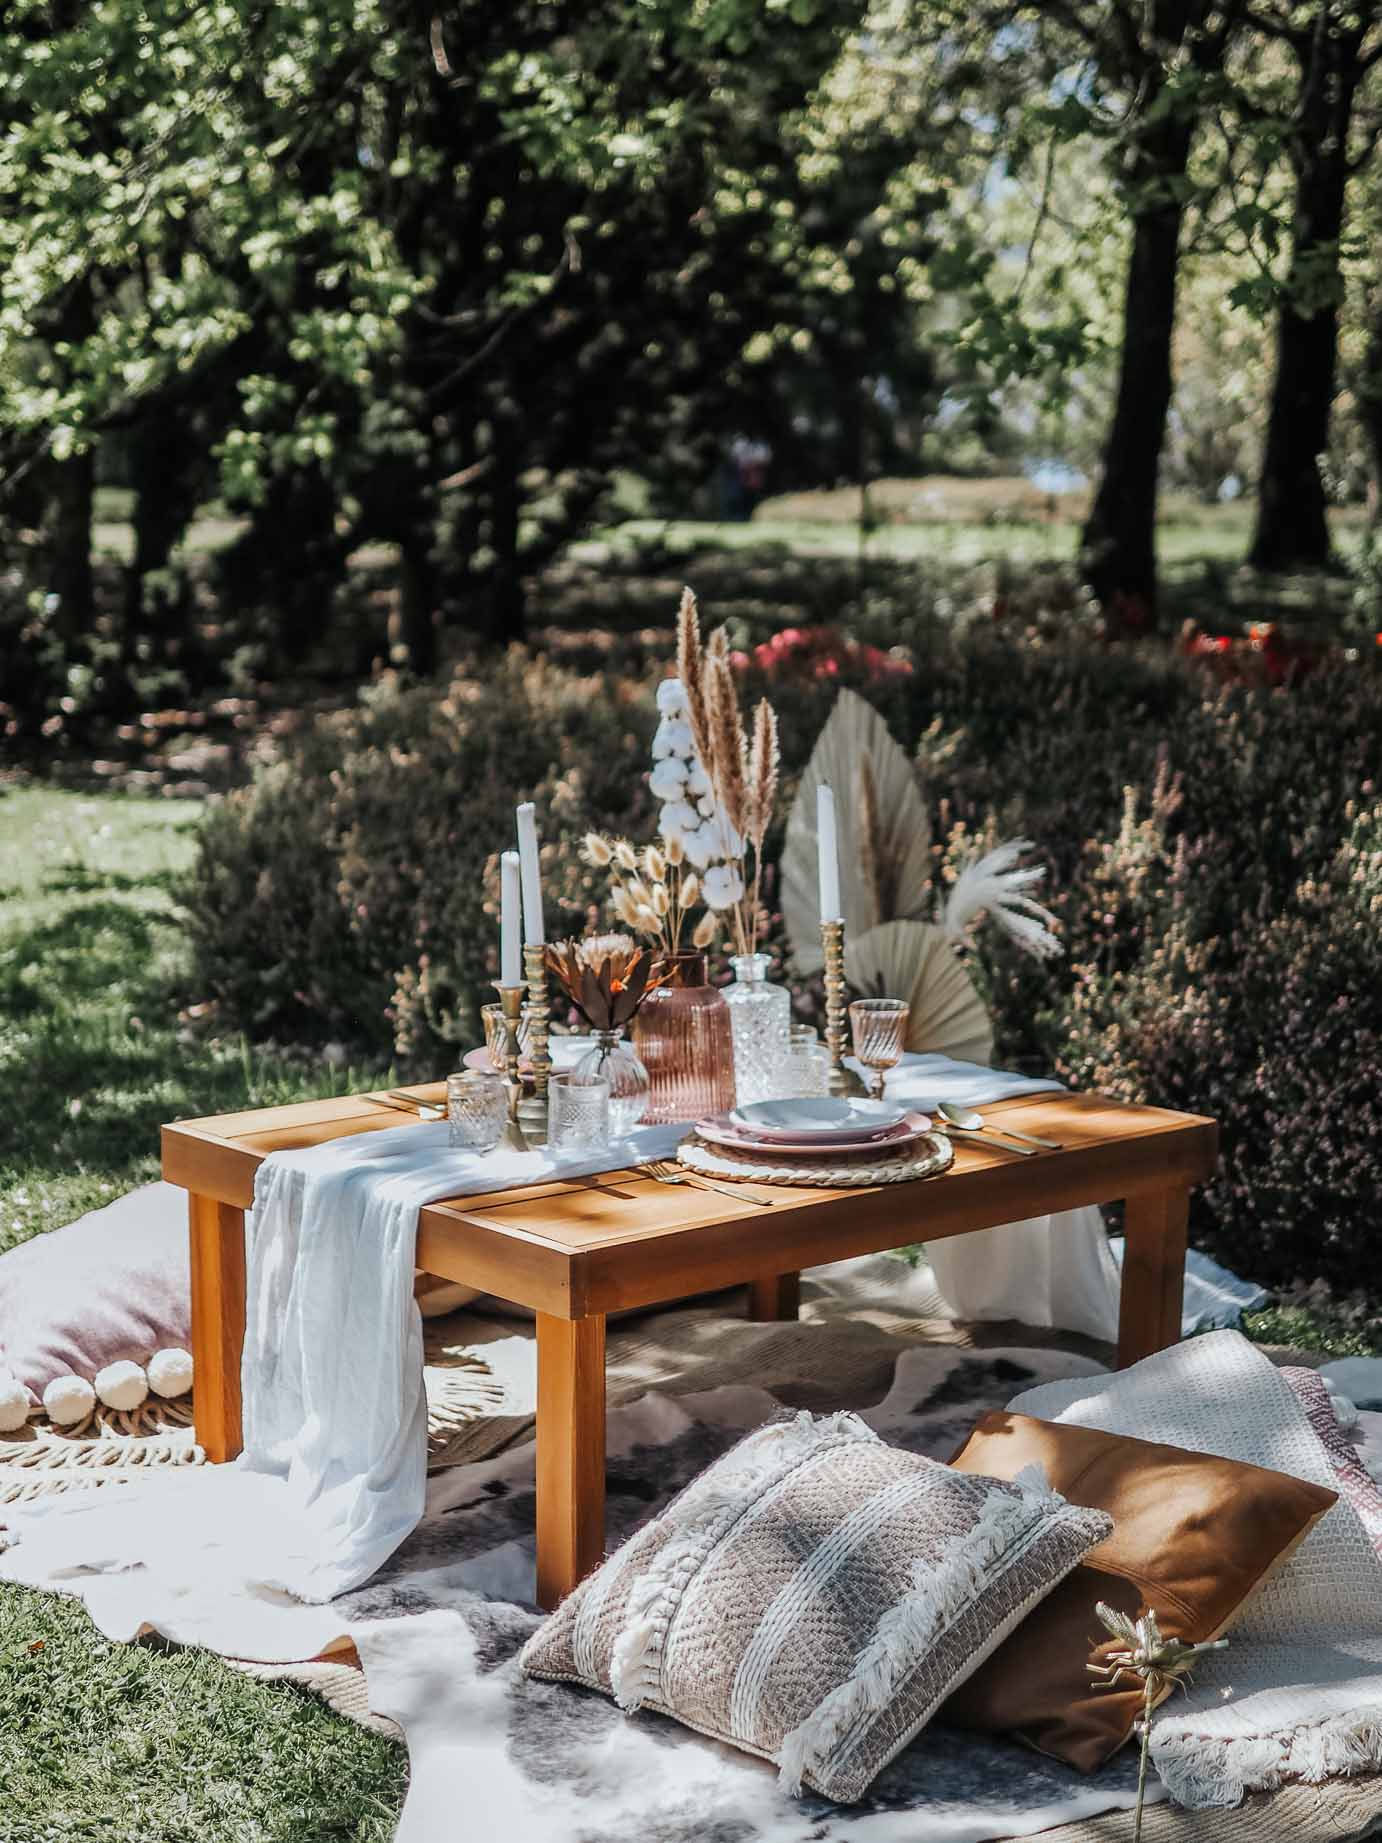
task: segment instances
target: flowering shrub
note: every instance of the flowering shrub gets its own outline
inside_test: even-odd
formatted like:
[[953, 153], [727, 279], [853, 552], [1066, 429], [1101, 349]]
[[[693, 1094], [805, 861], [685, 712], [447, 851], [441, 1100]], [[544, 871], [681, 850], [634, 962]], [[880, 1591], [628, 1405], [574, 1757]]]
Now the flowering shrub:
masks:
[[739, 649], [730, 655], [736, 669], [746, 671], [752, 665], [770, 678], [782, 677], [866, 686], [875, 685], [887, 679], [910, 677], [916, 668], [901, 648], [888, 650], [854, 638], [831, 626], [785, 627], [747, 652]]
[[[1269, 1285], [1321, 1277], [1343, 1290], [1359, 1284], [1382, 1173], [1382, 672], [1325, 661], [1292, 685], [1217, 684], [1188, 662], [1147, 646], [1114, 650], [1089, 633], [1014, 633], [1006, 622], [928, 629], [919, 613], [914, 629], [897, 620], [919, 669], [881, 679], [868, 694], [926, 768], [937, 883], [952, 886], [960, 866], [1009, 835], [1036, 839], [1050, 871], [1042, 896], [1056, 915], [1065, 955], [1035, 960], [989, 929], [972, 970], [994, 1013], [998, 1059], [1140, 1099], [1215, 1115], [1222, 1122], [1222, 1167], [1195, 1202], [1191, 1231], [1203, 1246]], [[538, 801], [550, 935], [579, 934], [600, 914], [605, 879], [577, 854], [587, 830], [652, 837], [660, 805], [646, 778], [658, 676], [669, 666], [671, 648], [623, 672], [576, 672], [515, 652], [481, 682], [459, 674], [445, 690], [379, 691], [211, 813], [188, 906], [197, 941], [198, 999], [214, 999], [218, 1027], [395, 1052], [433, 1074], [480, 1038], [478, 1011], [496, 971], [495, 866], [524, 793]], [[781, 719], [784, 811], [840, 681], [765, 668], [754, 651], [741, 667], [748, 696], [768, 691]], [[774, 891], [781, 825], [766, 838], [767, 949], [784, 951]], [[819, 996], [792, 979], [799, 1012]]]

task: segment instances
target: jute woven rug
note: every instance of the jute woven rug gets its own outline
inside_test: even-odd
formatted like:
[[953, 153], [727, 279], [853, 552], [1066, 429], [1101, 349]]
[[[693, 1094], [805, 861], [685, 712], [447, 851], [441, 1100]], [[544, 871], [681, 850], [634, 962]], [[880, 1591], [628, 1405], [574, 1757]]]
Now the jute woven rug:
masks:
[[[871, 1408], [888, 1396], [901, 1354], [926, 1344], [960, 1351], [1004, 1347], [1073, 1351], [1101, 1363], [1112, 1354], [1095, 1343], [1008, 1325], [960, 1326], [945, 1318], [927, 1271], [884, 1259], [819, 1270], [805, 1285], [800, 1323], [755, 1325], [742, 1321], [742, 1295], [723, 1295], [610, 1325], [609, 1392], [612, 1410], [648, 1395], [683, 1396], [736, 1386], [761, 1390], [792, 1406]], [[517, 1319], [465, 1313], [428, 1324], [427, 1353], [432, 1465], [444, 1469], [487, 1461], [530, 1436], [537, 1378], [532, 1326]], [[182, 1417], [98, 1417], [73, 1437], [31, 1426], [21, 1438], [0, 1441], [0, 1497], [118, 1484], [148, 1465], [196, 1465], [203, 1460]], [[1232, 1811], [1190, 1813], [1159, 1804], [1145, 1812], [1144, 1843], [1231, 1843], [1232, 1839], [1324, 1843], [1373, 1835], [1382, 1827], [1382, 1778], [1285, 1789]], [[313, 1692], [349, 1719], [398, 1737], [394, 1724], [370, 1711], [366, 1677], [355, 1653], [304, 1664], [236, 1667]], [[1006, 1389], [1002, 1363], [960, 1363], [940, 1400], [960, 1433]], [[1114, 1813], [1041, 1831], [1049, 1843], [1132, 1843], [1132, 1813]], [[926, 1843], [926, 1828], [918, 1824], [915, 1843]], [[1282, 1351], [1279, 1356], [1299, 1361], [1306, 1353]]]

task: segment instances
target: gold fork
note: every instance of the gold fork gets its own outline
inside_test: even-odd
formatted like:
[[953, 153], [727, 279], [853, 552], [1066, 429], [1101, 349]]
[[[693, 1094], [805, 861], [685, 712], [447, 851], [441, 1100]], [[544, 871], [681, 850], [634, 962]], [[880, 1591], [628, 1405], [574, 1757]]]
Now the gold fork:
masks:
[[407, 1113], [424, 1121], [436, 1121], [446, 1117], [446, 1109], [437, 1103], [427, 1102], [399, 1091], [390, 1091], [386, 1093], [372, 1093], [368, 1098], [377, 1104]]
[[667, 1160], [654, 1160], [637, 1167], [640, 1172], [661, 1183], [672, 1185], [683, 1184], [707, 1189], [737, 1201], [747, 1201], [762, 1207], [772, 1207], [772, 1200], [751, 1194], [741, 1186], [722, 1183]]

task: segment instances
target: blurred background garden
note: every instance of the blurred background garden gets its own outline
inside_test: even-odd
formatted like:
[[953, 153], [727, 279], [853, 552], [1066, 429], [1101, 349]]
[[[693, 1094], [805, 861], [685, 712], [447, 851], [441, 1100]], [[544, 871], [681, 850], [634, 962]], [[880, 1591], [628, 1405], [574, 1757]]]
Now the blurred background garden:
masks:
[[[574, 846], [590, 827], [650, 836], [657, 807], [641, 776], [683, 582], [729, 633], [746, 697], [769, 693], [781, 719], [788, 798], [841, 685], [874, 702], [918, 768], [939, 882], [997, 838], [1033, 839], [1065, 952], [1033, 961], [991, 929], [970, 962], [995, 1019], [997, 1062], [1221, 1118], [1223, 1165], [1193, 1206], [1192, 1239], [1281, 1297], [1255, 1328], [1344, 1351], [1382, 1347], [1382, 1287], [1369, 1251], [1382, 1179], [1382, 167], [1382, 0], [1048, 0], [517, 0], [506, 6], [349, 1], [14, 0], [0, 19], [0, 1009], [0, 1249], [154, 1175], [161, 1120], [455, 1067], [497, 973], [497, 864], [518, 795], [537, 800], [552, 933], [583, 930], [602, 891]], [[770, 876], [771, 945], [787, 952]]]

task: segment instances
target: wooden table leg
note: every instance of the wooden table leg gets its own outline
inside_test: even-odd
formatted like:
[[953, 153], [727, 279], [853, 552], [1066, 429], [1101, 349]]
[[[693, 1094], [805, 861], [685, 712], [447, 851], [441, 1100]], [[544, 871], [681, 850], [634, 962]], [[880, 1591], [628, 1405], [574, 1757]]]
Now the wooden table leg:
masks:
[[1179, 1341], [1181, 1335], [1189, 1192], [1182, 1188], [1127, 1199], [1125, 1207], [1125, 1247], [1120, 1300], [1118, 1362], [1120, 1369]]
[[800, 1274], [795, 1272], [781, 1274], [771, 1274], [756, 1277], [749, 1282], [749, 1319], [760, 1322], [798, 1319], [799, 1314], [800, 1292]]
[[190, 1194], [191, 1337], [194, 1372], [195, 1435], [213, 1464], [234, 1459], [242, 1450], [241, 1391], [241, 1361], [246, 1317], [246, 1264], [244, 1211], [210, 1197]]
[[536, 1497], [537, 1601], [546, 1610], [555, 1607], [603, 1557], [605, 1525], [605, 1316], [568, 1320], [540, 1313], [536, 1315], [538, 1372], [536, 1439]]

